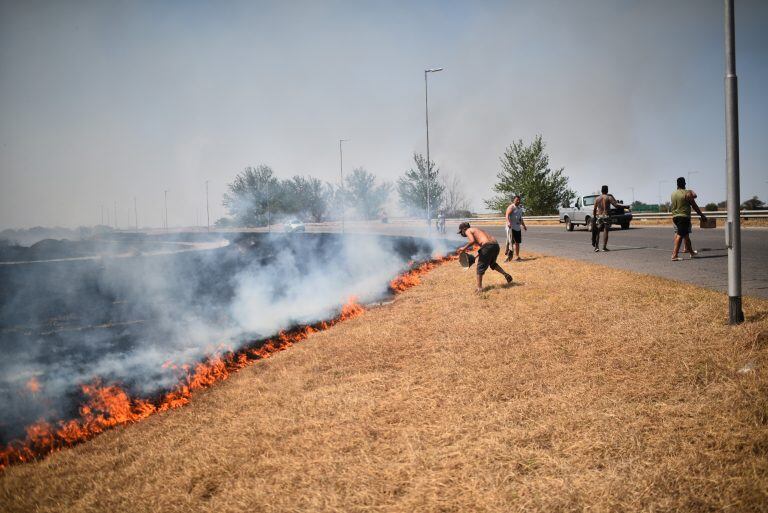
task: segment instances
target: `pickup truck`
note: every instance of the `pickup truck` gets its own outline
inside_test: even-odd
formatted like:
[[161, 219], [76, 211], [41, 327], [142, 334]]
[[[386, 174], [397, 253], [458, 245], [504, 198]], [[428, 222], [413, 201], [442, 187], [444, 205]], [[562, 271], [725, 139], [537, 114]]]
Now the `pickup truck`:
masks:
[[[599, 195], [594, 195], [578, 196], [573, 207], [563, 207], [559, 208], [559, 223], [565, 223], [566, 231], [572, 231], [576, 225], [585, 225], [587, 229], [591, 231], [592, 227], [594, 202]], [[632, 218], [631, 212], [622, 207], [616, 208], [611, 207], [608, 212], [612, 224], [618, 225], [623, 229], [628, 229]]]

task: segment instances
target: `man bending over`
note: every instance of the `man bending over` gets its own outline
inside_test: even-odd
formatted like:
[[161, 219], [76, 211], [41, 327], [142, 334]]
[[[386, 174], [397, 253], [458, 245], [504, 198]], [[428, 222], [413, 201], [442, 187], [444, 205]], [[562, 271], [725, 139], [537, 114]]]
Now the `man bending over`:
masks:
[[508, 283], [512, 283], [512, 276], [504, 271], [504, 270], [496, 261], [500, 251], [499, 245], [496, 239], [481, 229], [477, 228], [472, 228], [468, 222], [462, 222], [459, 226], [459, 234], [468, 239], [468, 242], [459, 250], [459, 254], [466, 252], [469, 248], [476, 244], [480, 246], [477, 257], [478, 261], [476, 269], [477, 275], [477, 287], [476, 292], [482, 292], [482, 286], [483, 276], [489, 267], [503, 275]]

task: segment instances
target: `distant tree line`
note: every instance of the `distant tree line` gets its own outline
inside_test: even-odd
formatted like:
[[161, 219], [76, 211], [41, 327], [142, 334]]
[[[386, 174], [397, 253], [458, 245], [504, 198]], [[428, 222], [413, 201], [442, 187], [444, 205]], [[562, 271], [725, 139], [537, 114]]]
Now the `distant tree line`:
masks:
[[459, 178], [441, 176], [433, 161], [427, 170], [426, 158], [419, 154], [413, 154], [414, 165], [397, 180], [396, 186], [386, 181], [379, 181], [375, 175], [362, 167], [355, 168], [352, 172], [344, 177], [343, 185], [329, 183], [311, 176], [296, 176], [286, 179], [279, 179], [270, 166], [245, 167], [228, 186], [222, 201], [232, 219], [223, 218], [216, 222], [218, 226], [234, 225], [239, 226], [264, 226], [287, 216], [297, 217], [306, 221], [319, 222], [341, 218], [342, 214], [348, 219], [376, 219], [386, 214], [384, 210], [392, 192], [396, 189], [400, 204], [410, 215], [427, 216], [427, 190], [430, 198], [430, 215], [434, 218], [439, 209], [448, 215], [465, 217], [470, 215], [468, 202]]

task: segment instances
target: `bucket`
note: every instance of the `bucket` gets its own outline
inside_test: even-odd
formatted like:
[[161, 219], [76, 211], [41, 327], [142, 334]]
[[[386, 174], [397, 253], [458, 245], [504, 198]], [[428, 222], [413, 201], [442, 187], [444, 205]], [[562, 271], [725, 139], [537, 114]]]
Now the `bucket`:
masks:
[[459, 256], [459, 262], [462, 267], [467, 268], [471, 267], [474, 263], [476, 259], [474, 255], [467, 253], [461, 253]]

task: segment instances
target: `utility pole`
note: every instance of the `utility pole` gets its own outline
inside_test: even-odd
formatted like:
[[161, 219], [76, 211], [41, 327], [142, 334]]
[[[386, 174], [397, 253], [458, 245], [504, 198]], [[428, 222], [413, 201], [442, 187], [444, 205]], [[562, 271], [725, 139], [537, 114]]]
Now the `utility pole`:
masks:
[[698, 171], [689, 171], [687, 174], [687, 187], [690, 188], [690, 176], [693, 174], [698, 174]]
[[670, 181], [666, 180], [659, 180], [658, 183], [658, 196], [659, 200], [658, 211], [661, 212], [662, 206], [661, 183], [667, 183]]
[[134, 197], [134, 213], [136, 232], [140, 231], [139, 230], [138, 217], [137, 210], [137, 206], [136, 197]]
[[207, 180], [205, 181], [206, 191], [206, 202], [207, 222], [207, 231], [210, 232], [210, 219], [209, 204], [208, 187], [209, 181]]
[[168, 190], [164, 190], [164, 200], [165, 220], [165, 227], [166, 233], [168, 230], [168, 219], [167, 200], [167, 196]]
[[118, 228], [117, 207], [117, 203], [115, 199], [114, 204], [114, 226], [117, 231]]
[[342, 219], [341, 230], [343, 234], [345, 231], [345, 210], [344, 197], [345, 193], [344, 189], [343, 168], [343, 158], [342, 143], [350, 141], [348, 139], [339, 139], [340, 165], [340, 195], [341, 203]]
[[431, 202], [430, 195], [431, 173], [430, 153], [429, 146], [429, 127], [428, 104], [428, 73], [432, 73], [441, 71], [445, 68], [424, 69], [425, 87], [425, 104], [426, 126], [426, 157], [427, 185], [426, 189], [427, 193], [427, 218], [428, 230], [431, 231]]
[[740, 206], [739, 147], [738, 120], [738, 88], [735, 61], [735, 36], [734, 5], [733, 0], [725, 0], [724, 22], [725, 26], [725, 98], [726, 140], [727, 209], [727, 219], [725, 229], [726, 246], [728, 250], [728, 285], [729, 307], [729, 324], [738, 324], [744, 322], [744, 314], [742, 308], [741, 277], [741, 259]]
[[101, 224], [103, 227], [104, 223], [104, 207], [102, 203], [101, 208]]

